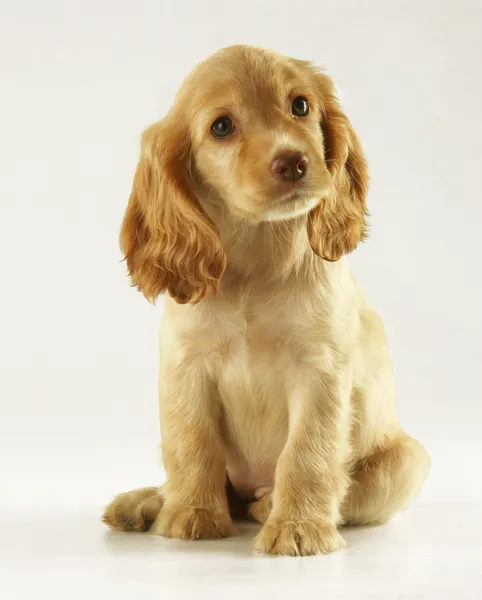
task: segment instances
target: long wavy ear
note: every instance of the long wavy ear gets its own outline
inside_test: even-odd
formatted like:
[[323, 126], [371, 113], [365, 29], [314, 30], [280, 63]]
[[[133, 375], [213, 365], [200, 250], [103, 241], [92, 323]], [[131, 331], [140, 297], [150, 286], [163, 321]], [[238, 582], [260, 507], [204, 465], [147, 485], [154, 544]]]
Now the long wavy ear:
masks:
[[166, 290], [178, 303], [196, 303], [208, 293], [215, 293], [226, 265], [225, 253], [218, 233], [213, 223], [203, 211], [189, 184], [189, 133], [176, 123], [169, 122], [169, 115], [165, 120], [152, 125], [143, 135], [141, 146], [141, 155], [134, 178], [133, 188], [121, 228], [120, 245], [125, 257], [132, 282], [151, 302]]
[[311, 246], [316, 254], [329, 261], [336, 261], [343, 255], [353, 251], [359, 243], [365, 239], [367, 234], [367, 218], [366, 197], [368, 185], [368, 173], [366, 163], [359, 139], [350, 122], [341, 109], [332, 82], [329, 77], [313, 70], [322, 112], [321, 126], [327, 167], [333, 178], [333, 193], [322, 201], [309, 215], [308, 232]]

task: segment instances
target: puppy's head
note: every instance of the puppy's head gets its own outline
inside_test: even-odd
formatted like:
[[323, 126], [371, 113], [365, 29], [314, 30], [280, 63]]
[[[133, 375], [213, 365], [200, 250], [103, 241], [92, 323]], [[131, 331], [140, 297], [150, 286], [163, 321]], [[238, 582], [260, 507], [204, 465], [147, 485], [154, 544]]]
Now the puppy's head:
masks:
[[184, 83], [168, 116], [149, 128], [142, 138], [141, 155], [121, 233], [121, 243], [133, 282], [151, 300], [166, 290], [179, 302], [196, 302], [209, 292], [214, 292], [226, 265], [226, 258], [217, 230], [202, 208], [208, 202], [218, 204], [233, 215], [252, 222], [284, 220], [306, 214], [309, 237], [312, 249], [326, 260], [335, 260], [354, 249], [365, 234], [367, 171], [359, 140], [339, 105], [330, 79], [307, 63], [279, 56], [263, 49], [236, 46], [222, 50], [196, 67]]

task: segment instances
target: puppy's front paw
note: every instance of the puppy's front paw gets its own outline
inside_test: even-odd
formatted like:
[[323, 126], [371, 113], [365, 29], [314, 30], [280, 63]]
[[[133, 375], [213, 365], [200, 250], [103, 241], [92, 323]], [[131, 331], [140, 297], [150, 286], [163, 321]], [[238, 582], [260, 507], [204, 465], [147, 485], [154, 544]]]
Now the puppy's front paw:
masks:
[[218, 513], [206, 508], [186, 506], [187, 505], [165, 505], [158, 518], [154, 524], [151, 532], [156, 535], [186, 540], [209, 539], [223, 538], [231, 536], [235, 533], [235, 528], [228, 512], [224, 513]]
[[276, 555], [304, 556], [329, 553], [344, 547], [344, 541], [334, 525], [311, 521], [287, 521], [269, 520], [263, 527], [256, 539], [256, 549], [269, 554]]

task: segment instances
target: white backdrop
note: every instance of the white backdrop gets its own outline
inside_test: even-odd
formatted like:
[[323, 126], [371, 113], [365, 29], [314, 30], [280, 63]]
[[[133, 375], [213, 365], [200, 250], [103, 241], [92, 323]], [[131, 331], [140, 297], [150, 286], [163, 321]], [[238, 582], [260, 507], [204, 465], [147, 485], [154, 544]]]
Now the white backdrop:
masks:
[[481, 193], [482, 129], [481, 37], [482, 5], [476, 0], [400, 1], [318, 0], [262, 2], [126, 0], [2, 0], [0, 20], [0, 71], [2, 75], [0, 122], [0, 255], [1, 259], [0, 362], [0, 506], [14, 512], [33, 505], [42, 511], [88, 506], [99, 511], [113, 493], [161, 481], [156, 389], [157, 331], [162, 303], [154, 308], [129, 286], [117, 243], [118, 230], [130, 190], [141, 130], [166, 112], [181, 81], [194, 64], [218, 48], [233, 43], [261, 44], [328, 67], [340, 89], [346, 110], [362, 139], [371, 168], [372, 238], [349, 259], [368, 296], [384, 316], [397, 376], [400, 414], [407, 431], [424, 442], [432, 454], [433, 470], [419, 503], [482, 499], [481, 455], [482, 379]]

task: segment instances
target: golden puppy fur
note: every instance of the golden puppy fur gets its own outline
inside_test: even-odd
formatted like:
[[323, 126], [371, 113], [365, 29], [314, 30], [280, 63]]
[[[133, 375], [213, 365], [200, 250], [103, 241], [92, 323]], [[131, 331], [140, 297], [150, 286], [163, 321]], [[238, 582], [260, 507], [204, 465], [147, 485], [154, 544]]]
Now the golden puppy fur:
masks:
[[[222, 537], [234, 534], [232, 517], [247, 517], [263, 523], [255, 547], [271, 554], [304, 555], [330, 552], [344, 545], [338, 529], [341, 524], [382, 523], [404, 509], [418, 495], [429, 469], [429, 457], [422, 446], [403, 432], [396, 414], [394, 385], [382, 322], [365, 299], [341, 256], [353, 250], [366, 234], [367, 169], [359, 139], [340, 106], [330, 79], [308, 64], [255, 47], [237, 46], [224, 49], [196, 67], [185, 81], [168, 116], [145, 131], [133, 188], [122, 227], [121, 242], [132, 281], [150, 301], [167, 291], [160, 340], [161, 367], [159, 388], [163, 457], [168, 481], [160, 488], [148, 488], [120, 495], [105, 511], [104, 521], [116, 529], [141, 530], [183, 539]], [[221, 139], [212, 132], [212, 123], [228, 116], [218, 127], [233, 131]]]

